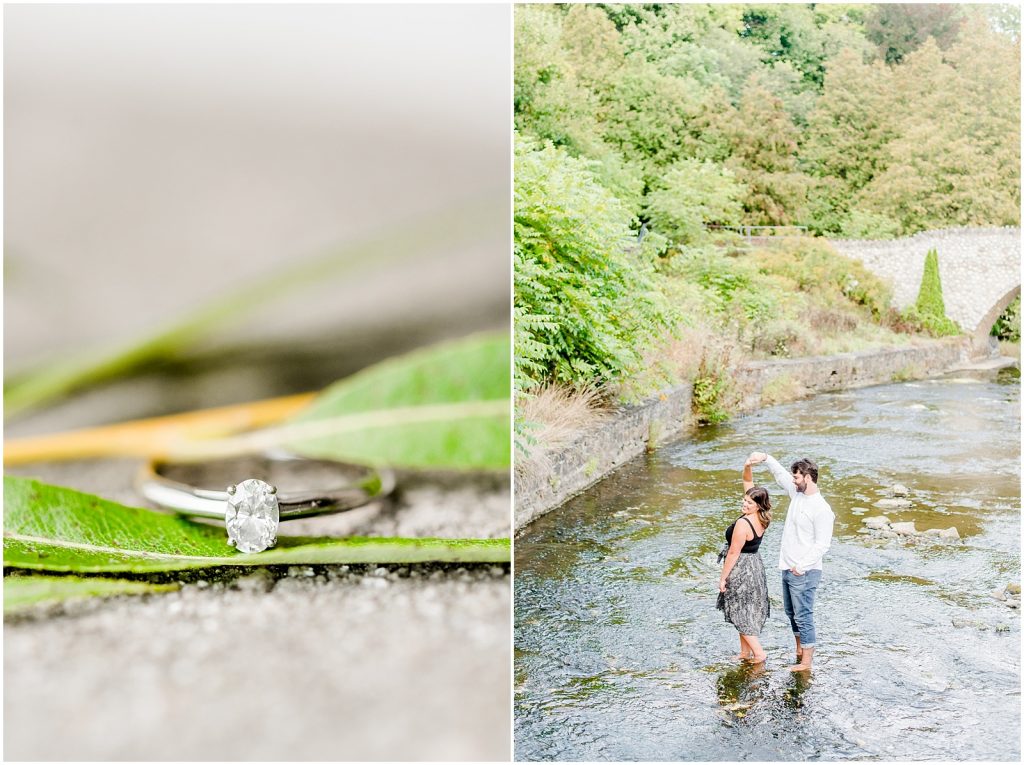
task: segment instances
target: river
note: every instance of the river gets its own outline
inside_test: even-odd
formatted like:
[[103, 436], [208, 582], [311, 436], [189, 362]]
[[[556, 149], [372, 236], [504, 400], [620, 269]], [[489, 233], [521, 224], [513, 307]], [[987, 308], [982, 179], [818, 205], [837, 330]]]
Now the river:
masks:
[[[780, 405], [715, 426], [636, 459], [526, 529], [515, 545], [515, 732], [517, 760], [1013, 760], [1020, 760], [1020, 614], [991, 595], [1020, 578], [1020, 375], [1011, 369], [845, 391]], [[761, 668], [735, 662], [736, 630], [714, 609], [719, 569], [715, 559], [725, 527], [740, 514], [742, 463], [750, 451], [766, 450], [786, 466], [801, 455], [818, 460], [820, 489], [837, 516], [815, 610], [819, 647], [811, 677], [785, 671], [793, 658], [792, 636], [782, 607], [778, 555], [787, 499], [763, 465], [755, 467], [755, 481], [769, 487], [776, 512], [761, 549], [768, 575], [771, 615], [761, 638], [769, 658]], [[915, 521], [918, 529], [957, 527], [962, 543], [885, 539], [862, 533], [862, 518], [885, 513], [893, 521]], [[909, 487], [913, 508], [894, 511], [873, 506], [897, 482]]]

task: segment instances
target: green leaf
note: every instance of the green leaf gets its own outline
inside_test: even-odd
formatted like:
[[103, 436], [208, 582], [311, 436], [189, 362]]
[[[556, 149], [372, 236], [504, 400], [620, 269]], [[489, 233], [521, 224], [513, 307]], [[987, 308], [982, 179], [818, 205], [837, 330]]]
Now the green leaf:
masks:
[[279, 538], [276, 548], [257, 554], [241, 554], [227, 545], [224, 528], [190, 521], [180, 516], [125, 506], [98, 497], [20, 477], [4, 476], [4, 566], [9, 568], [88, 573], [119, 572], [143, 573], [221, 566], [251, 566], [284, 564], [468, 562], [508, 562], [511, 556], [509, 539], [363, 538]]
[[148, 582], [96, 577], [82, 578], [70, 576], [56, 576], [34, 575], [28, 576], [13, 575], [4, 577], [4, 614], [11, 614], [37, 605], [62, 602], [67, 600], [124, 595], [150, 594], [178, 589], [178, 584], [157, 584]]
[[330, 386], [282, 431], [286, 438], [290, 429], [296, 436], [285, 441], [288, 448], [304, 455], [369, 464], [414, 468], [473, 470], [507, 468], [510, 464], [510, 428], [511, 342], [507, 333], [475, 336], [417, 351], [376, 365]]

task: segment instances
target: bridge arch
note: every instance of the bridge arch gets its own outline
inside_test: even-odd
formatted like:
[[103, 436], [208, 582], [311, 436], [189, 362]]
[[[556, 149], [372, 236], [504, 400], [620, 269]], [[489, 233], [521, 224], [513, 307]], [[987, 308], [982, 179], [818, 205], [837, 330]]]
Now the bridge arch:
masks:
[[995, 302], [992, 306], [983, 316], [979, 324], [973, 329], [973, 335], [976, 342], [984, 340], [999, 317], [1014, 300], [1020, 296], [1021, 292], [1021, 286], [1019, 283], [1009, 290]]
[[831, 240], [832, 245], [842, 254], [860, 261], [872, 272], [893, 285], [893, 306], [902, 309], [915, 303], [920, 286], [926, 253], [933, 248], [937, 251], [946, 312], [977, 345], [984, 341], [996, 319], [1020, 292], [1020, 229], [1016, 227], [996, 228], [957, 228], [921, 232], [912, 236], [893, 240]]

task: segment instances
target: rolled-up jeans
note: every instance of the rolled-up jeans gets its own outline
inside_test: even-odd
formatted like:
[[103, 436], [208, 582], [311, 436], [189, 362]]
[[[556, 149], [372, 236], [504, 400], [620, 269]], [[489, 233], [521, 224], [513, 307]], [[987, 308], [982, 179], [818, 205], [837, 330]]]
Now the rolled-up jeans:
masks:
[[810, 570], [799, 576], [785, 569], [782, 573], [782, 589], [784, 610], [789, 619], [794, 635], [800, 638], [801, 647], [814, 647], [816, 640], [813, 613], [815, 594], [822, 575], [822, 570]]

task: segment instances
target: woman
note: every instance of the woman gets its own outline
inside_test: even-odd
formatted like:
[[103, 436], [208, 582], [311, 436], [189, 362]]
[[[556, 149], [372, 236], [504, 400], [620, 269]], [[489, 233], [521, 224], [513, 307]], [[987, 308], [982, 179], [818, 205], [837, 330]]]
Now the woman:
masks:
[[764, 565], [758, 550], [765, 531], [771, 522], [771, 507], [768, 490], [753, 483], [751, 463], [749, 457], [744, 465], [743, 476], [744, 493], [742, 507], [743, 515], [729, 526], [725, 534], [726, 544], [719, 556], [719, 562], [725, 560], [719, 584], [718, 608], [724, 612], [725, 619], [739, 630], [740, 652], [737, 658], [751, 660], [759, 664], [767, 658], [759, 640], [759, 635], [770, 613]]

